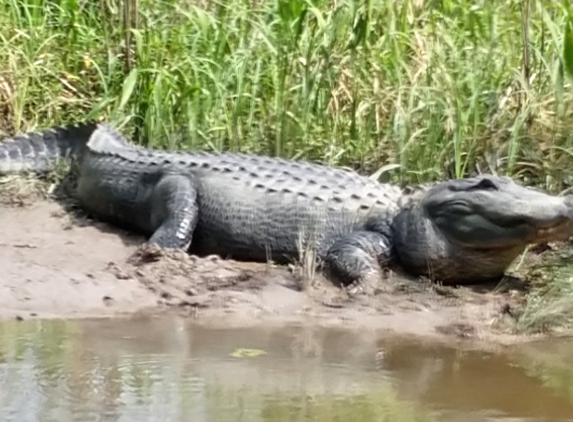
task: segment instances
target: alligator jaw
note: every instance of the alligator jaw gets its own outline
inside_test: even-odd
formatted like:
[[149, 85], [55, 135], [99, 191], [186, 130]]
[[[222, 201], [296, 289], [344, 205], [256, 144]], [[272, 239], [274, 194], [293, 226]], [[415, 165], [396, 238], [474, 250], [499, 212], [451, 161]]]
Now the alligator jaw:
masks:
[[570, 220], [564, 223], [557, 224], [551, 227], [547, 227], [538, 229], [536, 237], [534, 240], [535, 243], [541, 243], [552, 242], [565, 241], [572, 237], [573, 237], [573, 221]]
[[553, 221], [546, 224], [538, 223], [538, 227], [535, 238], [533, 240], [534, 243], [544, 243], [549, 242], [564, 241], [573, 236], [573, 195], [569, 195], [565, 197], [557, 197], [551, 198], [555, 201], [561, 200], [561, 203], [556, 203], [555, 206], [558, 211], [556, 211], [557, 218]]

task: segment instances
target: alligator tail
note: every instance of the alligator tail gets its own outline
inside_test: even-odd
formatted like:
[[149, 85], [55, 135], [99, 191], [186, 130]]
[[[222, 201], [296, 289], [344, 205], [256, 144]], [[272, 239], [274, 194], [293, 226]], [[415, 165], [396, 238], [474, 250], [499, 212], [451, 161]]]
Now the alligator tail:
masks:
[[98, 124], [97, 122], [90, 121], [76, 125], [53, 128], [38, 132], [32, 132], [5, 139], [0, 142], [0, 174], [5, 174], [25, 172], [45, 172], [51, 169], [54, 162], [64, 158], [74, 158], [80, 155]]

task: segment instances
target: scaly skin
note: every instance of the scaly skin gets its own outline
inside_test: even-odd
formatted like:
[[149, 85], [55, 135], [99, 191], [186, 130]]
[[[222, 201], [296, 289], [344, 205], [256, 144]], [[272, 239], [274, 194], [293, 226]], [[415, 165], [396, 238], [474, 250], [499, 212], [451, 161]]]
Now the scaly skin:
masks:
[[6, 144], [0, 144], [0, 173], [46, 170], [48, 163], [70, 151], [78, 178], [77, 197], [85, 210], [100, 219], [137, 230], [150, 236], [149, 242], [164, 247], [189, 249], [193, 253], [212, 254], [244, 260], [263, 261], [269, 258], [281, 263], [297, 258], [301, 247], [315, 247], [329, 275], [343, 284], [379, 279], [381, 266], [394, 261], [411, 275], [427, 275], [446, 283], [471, 283], [500, 278], [513, 260], [531, 243], [565, 239], [573, 234], [573, 199], [553, 196], [520, 186], [509, 179], [487, 175], [440, 183], [411, 195], [404, 195], [399, 187], [379, 183], [350, 171], [281, 159], [229, 153], [169, 153], [135, 147], [108, 125], [89, 123], [78, 127], [23, 135]]

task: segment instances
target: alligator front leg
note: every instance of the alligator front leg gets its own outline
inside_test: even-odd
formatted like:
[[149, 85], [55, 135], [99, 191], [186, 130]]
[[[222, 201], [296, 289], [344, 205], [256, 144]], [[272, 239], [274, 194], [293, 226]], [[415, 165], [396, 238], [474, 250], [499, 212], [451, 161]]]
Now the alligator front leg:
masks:
[[381, 264], [388, 262], [392, 259], [392, 243], [387, 237], [379, 233], [368, 231], [356, 231], [338, 238], [321, 258], [328, 276], [346, 286], [354, 285], [367, 290], [374, 289], [381, 279]]
[[154, 188], [151, 199], [151, 224], [155, 231], [149, 240], [149, 244], [155, 244], [161, 247], [168, 248], [187, 249], [191, 243], [193, 232], [197, 224], [198, 216], [197, 191], [191, 178], [185, 175], [168, 175], [161, 178]]

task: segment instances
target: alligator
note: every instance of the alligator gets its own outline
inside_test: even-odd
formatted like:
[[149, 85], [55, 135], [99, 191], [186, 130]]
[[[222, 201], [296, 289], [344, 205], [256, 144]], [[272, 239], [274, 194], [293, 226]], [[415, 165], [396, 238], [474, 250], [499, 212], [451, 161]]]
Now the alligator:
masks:
[[445, 284], [471, 284], [501, 279], [510, 264], [531, 244], [565, 240], [573, 235], [573, 196], [554, 196], [519, 184], [508, 177], [485, 174], [440, 182], [420, 188], [409, 189], [382, 183], [351, 170], [320, 165], [315, 163], [228, 152], [173, 152], [149, 149], [131, 144], [122, 134], [107, 123], [85, 122], [16, 136], [0, 143], [0, 174], [48, 171], [56, 160], [68, 159], [77, 183], [74, 194], [84, 210], [93, 217], [146, 235], [148, 243], [164, 248], [183, 249], [191, 253], [243, 260], [288, 263], [300, 257], [301, 251], [314, 250], [327, 277], [343, 286], [356, 285], [369, 280], [381, 280], [383, 269], [395, 266], [411, 276], [425, 276]]

